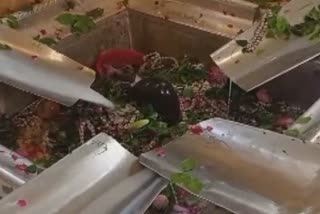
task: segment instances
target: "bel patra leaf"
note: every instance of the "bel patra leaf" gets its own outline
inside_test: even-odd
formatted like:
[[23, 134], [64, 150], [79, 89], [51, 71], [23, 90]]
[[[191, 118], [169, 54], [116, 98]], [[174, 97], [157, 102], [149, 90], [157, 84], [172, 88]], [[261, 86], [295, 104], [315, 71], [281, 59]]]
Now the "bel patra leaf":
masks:
[[305, 124], [311, 121], [312, 118], [310, 117], [301, 117], [297, 119], [296, 123], [301, 124]]
[[37, 173], [38, 169], [36, 165], [34, 164], [29, 166], [28, 166], [26, 170], [28, 173]]
[[201, 190], [203, 189], [203, 184], [199, 179], [195, 178], [191, 178], [187, 184], [184, 186], [194, 193], [198, 193], [202, 191]]
[[66, 14], [62, 14], [55, 19], [61, 24], [66, 25], [72, 25], [75, 21], [75, 16], [71, 14], [65, 13]]
[[189, 159], [184, 160], [181, 164], [181, 169], [185, 172], [191, 171], [195, 168], [197, 164], [195, 160], [189, 158]]
[[298, 137], [300, 133], [299, 130], [295, 129], [289, 129], [285, 131], [284, 134], [285, 134], [292, 137]]
[[182, 186], [189, 190], [190, 191], [195, 193], [199, 193], [203, 188], [203, 184], [200, 180], [185, 172], [181, 172], [183, 173], [177, 173], [172, 175], [171, 180], [172, 182]]

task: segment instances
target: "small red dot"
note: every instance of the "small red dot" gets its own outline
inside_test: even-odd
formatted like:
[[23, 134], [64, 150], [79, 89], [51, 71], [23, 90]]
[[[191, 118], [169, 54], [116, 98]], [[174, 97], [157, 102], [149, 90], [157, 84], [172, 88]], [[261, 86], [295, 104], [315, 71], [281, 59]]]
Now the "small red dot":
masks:
[[42, 35], [46, 35], [47, 34], [46, 30], [42, 29], [41, 28], [40, 32]]
[[18, 200], [17, 203], [18, 206], [23, 207], [27, 206], [27, 204], [26, 200]]
[[33, 55], [30, 57], [34, 60], [36, 60], [38, 57], [39, 56]]

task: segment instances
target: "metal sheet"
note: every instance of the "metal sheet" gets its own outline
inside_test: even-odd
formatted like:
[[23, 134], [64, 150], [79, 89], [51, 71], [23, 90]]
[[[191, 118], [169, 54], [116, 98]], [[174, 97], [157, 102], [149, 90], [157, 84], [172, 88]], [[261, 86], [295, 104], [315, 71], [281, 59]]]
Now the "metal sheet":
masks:
[[204, 188], [198, 196], [204, 198], [235, 213], [242, 214], [271, 214], [319, 213], [319, 199], [320, 190], [318, 186], [320, 179], [319, 175], [320, 163], [320, 148], [305, 144], [301, 140], [237, 123], [217, 118], [200, 123], [202, 127], [213, 127], [212, 131], [206, 131], [202, 136], [188, 134], [165, 146], [166, 156], [161, 158], [154, 152], [143, 154], [140, 159], [141, 163], [163, 176], [170, 179], [172, 174], [178, 172], [182, 161], [188, 158], [194, 158], [198, 163], [198, 167], [191, 173], [204, 183]]
[[0, 42], [9, 46], [13, 50], [2, 50], [0, 53], [0, 62], [2, 66], [0, 73], [0, 78], [2, 82], [20, 89], [55, 101], [68, 106], [72, 105], [80, 99], [106, 106], [110, 108], [114, 107], [112, 103], [101, 95], [90, 88], [91, 85], [95, 78], [94, 71], [76, 62], [65, 56], [42, 44], [36, 42], [24, 35], [20, 33], [18, 40], [16, 36], [16, 31], [4, 26], [0, 26]]
[[151, 204], [157, 195], [168, 185], [168, 181], [148, 169], [145, 169], [135, 175], [128, 178], [122, 182], [112, 188], [105, 193], [89, 205], [83, 210], [78, 214], [88, 214], [92, 213], [97, 214], [104, 214], [108, 213], [121, 214], [143, 214]]
[[22, 186], [24, 184], [28, 181], [36, 176], [36, 174], [28, 173], [22, 169], [24, 166], [27, 167], [32, 165], [32, 162], [24, 158], [18, 154], [10, 150], [5, 147], [0, 145], [0, 196], [1, 198], [5, 196], [12, 191], [18, 187]]
[[[253, 36], [258, 24], [257, 24], [220, 49], [212, 53], [211, 57], [228, 77], [243, 89], [249, 91], [281, 75], [306, 62], [318, 56], [319, 54], [320, 46], [318, 42], [309, 40], [307, 37], [292, 37], [288, 40], [274, 39], [270, 39], [264, 38], [254, 53], [243, 53], [242, 48], [234, 41], [239, 40], [250, 40]], [[318, 5], [320, 2], [319, 0], [307, 0], [303, 1], [299, 0], [292, 0], [282, 8], [280, 14], [287, 18], [291, 25], [301, 23], [304, 17], [311, 9], [314, 5]]]
[[[111, 213], [107, 209], [117, 209], [125, 207], [116, 207], [121, 204], [124, 205], [129, 201], [133, 203], [134, 207], [143, 209], [145, 205], [149, 205], [151, 200], [163, 189], [167, 183], [156, 177], [154, 173], [148, 171], [140, 171], [141, 169], [136, 158], [123, 148], [120, 144], [110, 137], [104, 134], [100, 134], [88, 142], [42, 173], [0, 201], [0, 214], [15, 214], [23, 212], [25, 214], [59, 214], [77, 214], [92, 202], [94, 206], [98, 213]], [[108, 195], [111, 194], [116, 200], [108, 202], [104, 204], [99, 204], [99, 197]], [[16, 203], [20, 200], [26, 201], [26, 206], [20, 206]], [[129, 187], [125, 192], [118, 192], [113, 190], [118, 190], [125, 187]], [[141, 198], [135, 197], [137, 192], [142, 193]], [[147, 201], [142, 199], [147, 199], [147, 195], [149, 197]], [[135, 185], [130, 188], [130, 184]], [[95, 206], [98, 202], [99, 207]]]

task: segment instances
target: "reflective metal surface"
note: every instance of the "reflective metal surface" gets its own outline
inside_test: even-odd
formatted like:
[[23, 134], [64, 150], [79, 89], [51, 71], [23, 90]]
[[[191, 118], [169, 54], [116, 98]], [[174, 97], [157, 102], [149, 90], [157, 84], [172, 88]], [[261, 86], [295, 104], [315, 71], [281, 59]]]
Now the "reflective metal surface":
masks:
[[187, 134], [164, 147], [167, 156], [161, 158], [154, 152], [143, 154], [140, 159], [141, 163], [163, 176], [170, 179], [171, 175], [179, 170], [182, 161], [188, 158], [192, 158], [198, 162], [198, 167], [191, 173], [203, 182], [204, 188], [198, 195], [235, 213], [244, 214], [273, 213], [271, 214], [284, 213], [292, 214], [299, 213], [319, 213], [319, 199], [320, 190], [318, 186], [320, 179], [319, 175], [320, 163], [320, 148], [305, 144], [301, 140], [237, 123], [217, 118], [200, 123], [202, 127], [213, 127], [212, 131], [207, 131], [203, 136]]
[[[0, 201], [0, 214], [14, 214], [18, 213], [31, 214], [69, 214], [88, 213], [94, 211], [95, 214], [102, 213], [143, 213], [157, 195], [168, 183], [149, 170], [141, 170], [136, 158], [123, 148], [120, 144], [110, 137], [104, 134], [100, 134], [95, 137], [41, 174]], [[20, 199], [27, 203], [25, 206], [19, 206], [18, 202]]]
[[[243, 89], [249, 91], [281, 75], [318, 56], [320, 47], [318, 42], [309, 40], [307, 37], [292, 37], [288, 40], [264, 38], [256, 50], [252, 53], [243, 53], [241, 48], [234, 40], [251, 40], [258, 25], [258, 23], [251, 28], [220, 49], [212, 53], [211, 57], [228, 77]], [[287, 18], [290, 24], [294, 25], [302, 22], [304, 17], [311, 9], [311, 8], [320, 3], [318, 0], [307, 0], [303, 1], [297, 0], [292, 0], [282, 8], [280, 14]]]
[[142, 214], [146, 211], [153, 201], [158, 194], [167, 186], [168, 182], [167, 180], [159, 176], [150, 170], [149, 169], [145, 169], [135, 175], [130, 177], [126, 179], [122, 182], [116, 185], [102, 195], [84, 209], [78, 214], [92, 214], [90, 213], [99, 214], [113, 213], [116, 214]]
[[27, 167], [33, 165], [31, 164], [33, 163], [14, 152], [0, 145], [0, 164], [1, 162], [0, 169], [0, 196], [1, 198], [5, 196], [16, 188], [21, 186], [31, 179], [36, 176], [36, 174], [28, 173], [22, 168]]
[[18, 40], [16, 36], [17, 32], [5, 26], [0, 26], [0, 43], [10, 46], [11, 50], [2, 50], [0, 53], [0, 62], [2, 66], [0, 73], [0, 80], [3, 82], [20, 89], [55, 101], [68, 106], [72, 105], [80, 99], [106, 106], [110, 108], [114, 107], [112, 103], [101, 95], [91, 89], [90, 87], [95, 78], [95, 74], [93, 70], [89, 69], [65, 56], [42, 44], [38, 43], [32, 39], [20, 33]]

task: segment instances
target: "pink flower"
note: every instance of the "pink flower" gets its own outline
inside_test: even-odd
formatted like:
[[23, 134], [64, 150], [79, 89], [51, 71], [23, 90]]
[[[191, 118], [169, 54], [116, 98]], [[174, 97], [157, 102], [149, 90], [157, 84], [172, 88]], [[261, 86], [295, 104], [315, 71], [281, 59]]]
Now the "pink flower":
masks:
[[161, 157], [165, 157], [166, 155], [165, 149], [162, 147], [157, 147], [159, 148], [155, 148], [154, 151], [157, 155], [157, 156]]
[[210, 69], [209, 71], [208, 78], [209, 83], [214, 85], [223, 86], [227, 84], [228, 80], [228, 79], [217, 65], [213, 65]]
[[260, 89], [256, 92], [256, 96], [259, 102], [263, 103], [264, 104], [268, 104], [272, 102], [272, 99], [267, 90], [263, 88]]
[[293, 124], [295, 122], [293, 118], [287, 115], [283, 115], [277, 119], [275, 123], [275, 125], [281, 127], [285, 129], [289, 128], [289, 126]]
[[167, 208], [169, 204], [169, 199], [167, 198], [168, 197], [162, 194], [161, 194], [157, 196], [155, 200], [154, 200], [152, 204], [155, 208], [159, 210], [163, 210]]
[[28, 167], [26, 164], [18, 164], [14, 167], [17, 169], [21, 170], [22, 171], [26, 171]]
[[200, 125], [193, 125], [191, 126], [190, 127], [190, 131], [194, 134], [198, 135], [202, 134], [204, 130], [203, 129]]
[[18, 206], [23, 207], [27, 206], [27, 201], [25, 200], [18, 200], [17, 203]]

